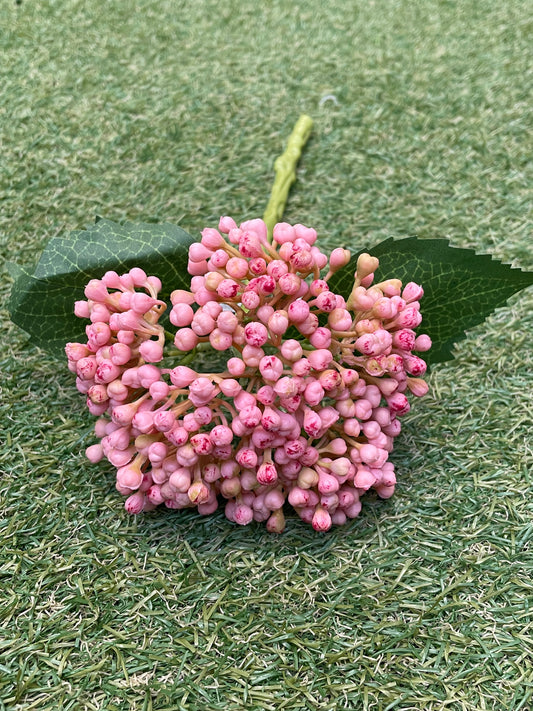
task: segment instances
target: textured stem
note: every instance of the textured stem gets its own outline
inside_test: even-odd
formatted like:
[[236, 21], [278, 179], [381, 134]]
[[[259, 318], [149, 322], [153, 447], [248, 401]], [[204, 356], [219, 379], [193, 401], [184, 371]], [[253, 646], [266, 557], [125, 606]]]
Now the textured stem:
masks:
[[275, 178], [270, 198], [263, 217], [268, 229], [269, 240], [272, 241], [272, 231], [275, 224], [281, 220], [288, 197], [290, 188], [296, 178], [296, 166], [312, 130], [313, 122], [309, 116], [302, 114], [297, 121], [289, 138], [285, 152], [277, 158], [274, 164]]

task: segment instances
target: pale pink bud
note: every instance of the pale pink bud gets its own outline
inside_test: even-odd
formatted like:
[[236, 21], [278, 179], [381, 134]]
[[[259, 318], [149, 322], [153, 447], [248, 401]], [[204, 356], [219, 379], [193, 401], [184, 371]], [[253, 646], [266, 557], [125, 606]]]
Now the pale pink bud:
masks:
[[271, 276], [277, 280], [283, 275], [288, 273], [289, 269], [288, 265], [284, 261], [280, 260], [272, 260], [267, 267], [267, 274]]
[[424, 292], [423, 287], [413, 282], [408, 282], [410, 283], [406, 284], [402, 292], [402, 298], [408, 303], [419, 300], [423, 296]]
[[171, 302], [174, 306], [178, 304], [183, 304], [192, 305], [194, 302], [194, 296], [191, 292], [183, 290], [174, 290], [171, 294], [170, 298]]
[[219, 328], [215, 328], [209, 335], [209, 341], [211, 345], [215, 350], [220, 351], [224, 351], [229, 349], [233, 342], [232, 334], [221, 331]]
[[420, 334], [416, 339], [412, 348], [412, 350], [421, 352], [428, 351], [431, 347], [432, 343], [430, 337], [425, 334]]
[[194, 318], [194, 312], [192, 308], [189, 304], [180, 303], [176, 303], [169, 314], [169, 319], [174, 326], [179, 327], [189, 326]]
[[213, 418], [213, 411], [208, 405], [198, 407], [194, 410], [193, 414], [198, 423], [201, 425], [209, 424]]
[[407, 378], [407, 386], [412, 393], [417, 397], [421, 397], [427, 393], [429, 388], [426, 382], [420, 378]]
[[287, 312], [283, 310], [281, 310], [273, 313], [269, 318], [267, 324], [269, 329], [272, 334], [277, 335], [283, 335], [287, 331], [289, 324], [289, 320]]
[[339, 372], [333, 369], [329, 369], [322, 371], [318, 377], [318, 379], [321, 385], [326, 391], [330, 391], [335, 389], [342, 385], [342, 379]]
[[187, 366], [178, 366], [173, 369], [169, 373], [172, 384], [180, 388], [190, 385], [199, 375], [192, 369]]
[[307, 506], [309, 501], [309, 493], [307, 489], [303, 489], [297, 486], [289, 491], [288, 500], [289, 504], [296, 508], [300, 507]]
[[294, 251], [294, 246], [292, 242], [286, 242], [280, 246], [278, 252], [281, 258], [282, 259], [287, 262], [289, 261]]
[[84, 292], [86, 298], [96, 302], [105, 302], [108, 296], [108, 291], [105, 284], [101, 280], [95, 279], [91, 279], [85, 287]]
[[83, 357], [78, 360], [76, 366], [76, 372], [80, 380], [84, 381], [88, 381], [93, 379], [95, 375], [97, 368], [97, 362], [95, 356], [86, 356], [88, 357]]
[[348, 250], [341, 248], [335, 248], [331, 253], [329, 260], [329, 270], [333, 273], [337, 271], [341, 268], [347, 265], [350, 259], [350, 253]]
[[206, 377], [199, 377], [190, 383], [189, 388], [189, 398], [194, 405], [199, 406], [207, 404], [216, 394], [217, 390], [216, 386]]
[[239, 251], [244, 257], [251, 258], [260, 258], [263, 253], [259, 239], [253, 232], [246, 231], [241, 234], [239, 241]]
[[187, 270], [190, 275], [195, 276], [205, 275], [209, 271], [208, 265], [206, 260], [195, 262], [189, 260], [187, 266]]
[[85, 454], [87, 458], [91, 463], [95, 463], [100, 462], [104, 455], [101, 443], [99, 443], [90, 446], [85, 450]]
[[256, 368], [265, 354], [262, 348], [250, 345], [246, 345], [243, 349], [242, 354], [242, 358], [247, 366], [251, 367]]
[[309, 383], [308, 383], [304, 392], [304, 398], [307, 404], [311, 405], [312, 407], [317, 405], [321, 403], [325, 395], [325, 391], [319, 381], [313, 380]]
[[377, 258], [373, 257], [366, 253], [362, 253], [357, 260], [357, 269], [356, 269], [358, 278], [361, 280], [375, 272], [379, 265], [379, 261]]
[[[195, 293], [195, 300], [198, 305], [204, 307], [214, 300], [218, 298], [216, 292], [209, 291], [205, 286], [197, 289]], [[207, 308], [203, 312], [208, 313]]]
[[385, 484], [380, 484], [380, 485], [373, 487], [380, 498], [387, 499], [391, 497], [394, 493], [395, 487], [394, 485], [389, 486], [383, 485]]
[[264, 304], [257, 309], [257, 317], [263, 324], [267, 324], [271, 317], [275, 312], [274, 308], [268, 304]]
[[117, 483], [124, 489], [135, 490], [141, 485], [143, 477], [142, 473], [137, 467], [125, 465], [127, 466], [121, 467], [117, 471]]
[[248, 220], [241, 223], [240, 228], [242, 230], [252, 232], [262, 241], [266, 241], [267, 237], [267, 227], [264, 221], [260, 218], [255, 218]]
[[251, 310], [255, 309], [259, 306], [261, 302], [261, 298], [257, 292], [251, 291], [247, 291], [242, 294], [241, 301], [242, 304], [246, 309]]
[[282, 222], [275, 225], [273, 229], [273, 240], [280, 244], [280, 245], [289, 242], [293, 242], [296, 237], [295, 230], [290, 224]]
[[127, 498], [124, 505], [127, 512], [133, 515], [138, 514], [144, 509], [146, 499], [144, 494], [140, 492], [136, 492]]
[[233, 432], [228, 426], [224, 425], [217, 425], [210, 431], [209, 435], [214, 445], [218, 446], [222, 446], [231, 443], [233, 439]]
[[203, 242], [201, 243], [194, 243], [190, 245], [188, 252], [188, 257], [191, 262], [198, 263], [208, 259], [212, 256], [213, 250], [209, 249]]
[[312, 525], [315, 531], [319, 531], [324, 532], [330, 529], [332, 524], [331, 517], [327, 510], [326, 510], [320, 506], [317, 506], [314, 513], [312, 517]]
[[237, 377], [241, 376], [244, 372], [246, 368], [244, 361], [237, 357], [233, 357], [228, 360], [226, 367], [229, 373], [234, 376]]
[[323, 470], [319, 470], [319, 480], [317, 486], [319, 492], [326, 495], [331, 494], [337, 492], [340, 486], [340, 483], [337, 477]]
[[216, 250], [224, 245], [224, 240], [220, 234], [216, 229], [210, 228], [205, 228], [201, 233], [202, 237], [201, 240], [201, 244], [209, 250]]
[[295, 224], [294, 227], [294, 233], [297, 239], [301, 239], [305, 241], [308, 245], [312, 245], [316, 242], [317, 238], [317, 234], [315, 229], [307, 227], [301, 224]]
[[427, 368], [426, 362], [422, 359], [417, 356], [411, 355], [404, 358], [405, 368], [406, 372], [414, 376], [418, 376], [422, 375], [426, 372]]
[[93, 345], [98, 348], [108, 343], [111, 337], [111, 330], [109, 324], [102, 322], [96, 322], [87, 326], [85, 330], [89, 341], [89, 346]]
[[285, 495], [277, 488], [267, 492], [264, 497], [264, 504], [269, 510], [273, 511], [281, 508], [285, 501]]
[[313, 369], [322, 371], [326, 369], [334, 358], [330, 350], [324, 349], [317, 349], [317, 350], [310, 352], [307, 357]]
[[248, 469], [252, 469], [257, 466], [258, 458], [255, 449], [243, 448], [236, 452], [235, 458], [238, 464], [242, 467]]
[[236, 229], [237, 227], [236, 223], [231, 217], [227, 216], [220, 217], [218, 228], [220, 232], [224, 234], [228, 234], [231, 229]]
[[228, 261], [225, 267], [226, 271], [231, 278], [239, 280], [245, 277], [248, 273], [248, 263], [245, 259], [237, 257], [231, 257]]
[[335, 308], [328, 316], [328, 323], [331, 328], [336, 331], [349, 331], [352, 326], [352, 316], [349, 311], [343, 308]]
[[209, 498], [210, 491], [208, 487], [201, 481], [195, 481], [188, 490], [187, 493], [189, 500], [194, 504], [201, 504], [206, 502]]
[[287, 273], [280, 276], [278, 281], [279, 287], [282, 292], [287, 295], [296, 295], [300, 289], [301, 283], [301, 279], [295, 274], [291, 273]]
[[281, 376], [283, 372], [283, 364], [281, 360], [275, 356], [264, 356], [259, 362], [259, 369], [261, 374], [266, 380], [273, 381], [277, 381]]
[[292, 362], [299, 360], [302, 357], [303, 351], [301, 344], [297, 340], [293, 339], [289, 339], [283, 342], [280, 349], [281, 355], [286, 359]]
[[240, 525], [246, 525], [250, 523], [253, 519], [253, 512], [252, 508], [248, 506], [243, 503], [239, 503], [234, 507], [232, 514], [232, 520], [236, 523]]
[[176, 334], [174, 340], [174, 344], [178, 350], [189, 351], [196, 347], [199, 341], [198, 336], [189, 328], [181, 328]]
[[321, 408], [318, 413], [322, 421], [324, 429], [328, 429], [339, 420], [339, 414], [337, 410], [331, 406], [326, 406], [328, 407]]
[[249, 429], [255, 428], [261, 421], [262, 415], [263, 414], [259, 408], [255, 405], [251, 405], [241, 409], [239, 414], [239, 418], [246, 428]]
[[309, 342], [316, 348], [320, 349], [324, 348], [326, 349], [330, 348], [332, 336], [330, 331], [328, 328], [319, 326], [309, 337]]
[[202, 468], [202, 476], [203, 480], [207, 483], [214, 483], [218, 479], [219, 479], [221, 474], [219, 465], [213, 462], [207, 462]]
[[163, 358], [163, 348], [162, 344], [157, 341], [149, 340], [142, 342], [139, 348], [139, 352], [142, 358], [146, 361], [151, 363], [155, 363], [160, 362]]

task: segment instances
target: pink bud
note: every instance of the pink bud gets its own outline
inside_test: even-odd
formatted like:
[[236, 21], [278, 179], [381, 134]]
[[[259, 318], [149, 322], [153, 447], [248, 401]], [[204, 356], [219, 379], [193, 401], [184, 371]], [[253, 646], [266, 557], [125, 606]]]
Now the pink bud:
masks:
[[140, 492], [136, 492], [127, 498], [124, 505], [127, 512], [131, 514], [139, 514], [144, 508], [145, 503], [146, 499], [144, 494]]
[[103, 453], [102, 446], [99, 442], [99, 444], [95, 444], [90, 446], [85, 450], [85, 454], [87, 458], [91, 463], [95, 463], [100, 462], [104, 455]]
[[233, 439], [233, 434], [232, 430], [228, 427], [224, 425], [217, 425], [211, 431], [209, 435], [214, 445], [219, 446], [225, 445], [231, 443]]
[[412, 393], [417, 397], [421, 397], [427, 393], [429, 388], [427, 383], [423, 380], [419, 378], [407, 378], [407, 386]]
[[293, 295], [297, 294], [300, 288], [301, 283], [301, 279], [295, 274], [291, 273], [287, 273], [280, 276], [278, 281], [279, 287], [282, 292], [287, 295]]
[[199, 340], [197, 335], [189, 328], [181, 328], [176, 334], [174, 340], [174, 344], [179, 350], [186, 351], [190, 351], [197, 345]]
[[312, 520], [312, 525], [314, 530], [324, 532], [330, 529], [332, 524], [331, 517], [327, 510], [323, 509], [321, 506], [317, 506], [313, 515]]
[[423, 296], [424, 292], [423, 288], [419, 285], [413, 282], [408, 282], [410, 283], [406, 284], [402, 292], [402, 298], [408, 303], [414, 301], [418, 301]]
[[135, 490], [141, 485], [143, 476], [139, 469], [136, 467], [127, 465], [118, 469], [117, 472], [117, 482], [122, 488], [126, 489]]
[[274, 226], [273, 231], [273, 238], [279, 245], [283, 244], [287, 242], [293, 242], [296, 237], [294, 229], [290, 224], [286, 223], [279, 223]]
[[268, 485], [272, 484], [276, 482], [278, 478], [277, 470], [274, 464], [265, 462], [259, 468], [257, 472], [257, 479], [259, 483], [264, 485]]
[[302, 357], [303, 351], [301, 344], [297, 340], [293, 339], [289, 339], [283, 342], [280, 349], [281, 355], [288, 360], [292, 362], [299, 360]]
[[266, 380], [273, 381], [277, 381], [281, 376], [283, 372], [283, 364], [281, 360], [275, 356], [264, 356], [259, 362], [259, 369], [261, 374]]
[[334, 273], [343, 267], [347, 265], [350, 259], [350, 253], [348, 250], [341, 248], [335, 248], [331, 253], [329, 260], [329, 267], [330, 271]]
[[278, 280], [282, 275], [287, 274], [289, 269], [287, 263], [281, 260], [272, 260], [267, 267], [267, 274]]
[[417, 337], [411, 350], [422, 352], [426, 351], [430, 349], [432, 344], [429, 336], [425, 334], [421, 334], [421, 335]]
[[313, 369], [322, 371], [326, 369], [334, 358], [330, 350], [324, 349], [317, 349], [317, 350], [310, 352], [307, 357]]
[[268, 332], [263, 323], [251, 321], [244, 328], [245, 339], [248, 344], [255, 347], [260, 347], [266, 343], [268, 339]]
[[262, 348], [250, 345], [246, 345], [243, 349], [242, 354], [242, 358], [248, 367], [257, 368], [261, 360], [265, 354]]
[[244, 372], [246, 368], [244, 361], [237, 357], [231, 357], [228, 361], [226, 366], [230, 374], [236, 377], [241, 376]]
[[233, 518], [234, 522], [240, 525], [246, 525], [250, 523], [253, 519], [253, 512], [252, 508], [242, 503], [236, 505], [233, 511]]
[[328, 319], [328, 323], [330, 327], [334, 330], [339, 331], [349, 331], [352, 326], [352, 316], [349, 311], [343, 308], [336, 308], [331, 312], [329, 314]]
[[214, 250], [219, 248], [224, 245], [224, 241], [222, 237], [216, 229], [210, 228], [205, 228], [202, 232], [201, 244], [209, 250]]
[[287, 331], [289, 324], [289, 320], [287, 311], [280, 310], [273, 313], [269, 318], [267, 324], [269, 329], [272, 334], [277, 335], [283, 335]]

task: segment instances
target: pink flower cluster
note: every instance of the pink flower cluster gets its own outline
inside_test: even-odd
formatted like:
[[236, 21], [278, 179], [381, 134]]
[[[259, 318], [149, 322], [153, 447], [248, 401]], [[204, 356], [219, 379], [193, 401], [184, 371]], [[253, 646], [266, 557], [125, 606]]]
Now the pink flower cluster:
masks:
[[175, 290], [171, 296], [170, 322], [177, 328], [173, 344], [186, 359], [204, 347], [229, 354], [224, 372], [201, 373], [186, 365], [162, 367], [165, 333], [158, 321], [167, 304], [157, 298], [162, 283], [137, 268], [122, 276], [108, 271], [101, 280], [91, 280], [85, 290], [86, 301], [76, 302], [75, 314], [89, 319], [86, 344], [70, 343], [65, 346], [70, 369], [77, 375], [77, 388], [87, 396], [88, 409], [99, 418], [94, 429], [100, 442], [86, 451], [94, 463], [104, 457], [117, 469], [116, 484], [129, 512], [138, 513], [163, 504], [170, 508], [196, 507], [201, 514], [212, 513], [224, 499], [226, 517], [239, 524], [265, 520], [269, 531], [281, 532], [285, 525], [283, 506], [287, 500], [302, 519], [321, 532], [360, 514], [362, 494], [373, 488], [382, 499], [392, 496], [396, 481], [393, 464], [387, 460], [401, 427], [399, 418], [409, 410], [408, 393], [419, 397], [427, 392], [424, 361], [413, 353], [429, 350], [430, 337], [414, 333], [420, 322], [421, 286], [392, 279], [373, 285], [378, 260], [365, 253], [359, 256], [352, 291], [347, 300], [329, 290], [328, 278], [350, 260], [346, 249], [334, 249], [328, 257], [316, 245], [316, 231], [302, 225], [276, 224], [270, 244], [265, 223], [257, 218], [237, 225], [230, 217], [221, 218], [218, 230], [207, 228], [189, 250], [190, 290]]

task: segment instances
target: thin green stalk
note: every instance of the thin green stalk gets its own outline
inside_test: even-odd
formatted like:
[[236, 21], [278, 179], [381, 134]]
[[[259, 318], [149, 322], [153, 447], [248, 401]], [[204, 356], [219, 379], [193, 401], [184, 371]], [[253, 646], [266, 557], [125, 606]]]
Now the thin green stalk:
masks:
[[272, 231], [275, 224], [281, 220], [285, 207], [290, 189], [296, 178], [296, 167], [304, 147], [311, 133], [313, 122], [309, 116], [302, 114], [297, 121], [289, 138], [285, 152], [277, 158], [274, 164], [275, 178], [270, 198], [263, 217], [268, 229], [269, 240], [272, 241]]

